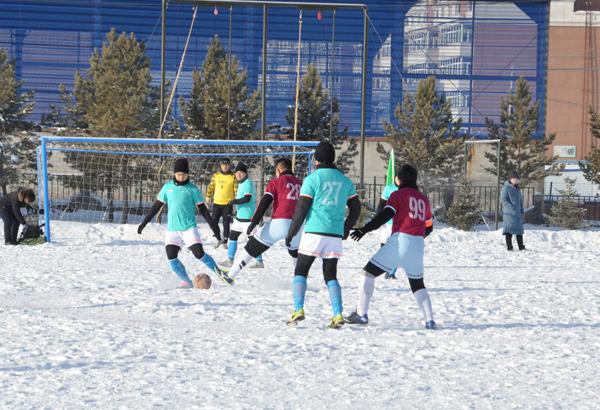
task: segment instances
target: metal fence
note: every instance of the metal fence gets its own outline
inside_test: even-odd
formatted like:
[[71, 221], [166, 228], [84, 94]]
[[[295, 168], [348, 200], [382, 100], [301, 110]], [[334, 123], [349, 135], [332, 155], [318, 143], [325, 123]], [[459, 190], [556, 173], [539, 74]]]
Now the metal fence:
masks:
[[[595, 196], [577, 196], [570, 198], [577, 203], [579, 207], [585, 210], [583, 219], [587, 221], [600, 221], [600, 194]], [[544, 212], [549, 213], [553, 206], [563, 200], [567, 199], [567, 197], [563, 195], [544, 195]]]

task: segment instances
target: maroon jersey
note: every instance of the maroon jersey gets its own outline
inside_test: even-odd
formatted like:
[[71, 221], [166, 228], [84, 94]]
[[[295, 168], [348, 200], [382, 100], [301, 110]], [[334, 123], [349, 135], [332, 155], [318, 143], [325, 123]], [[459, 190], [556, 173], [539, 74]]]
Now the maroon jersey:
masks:
[[403, 233], [416, 236], [424, 236], [425, 232], [426, 222], [432, 219], [432, 215], [430, 205], [426, 196], [416, 188], [401, 188], [391, 194], [386, 206], [396, 210], [393, 219], [392, 233]]
[[278, 178], [271, 179], [266, 188], [265, 193], [271, 195], [273, 198], [273, 208], [272, 219], [292, 219], [298, 200], [302, 183], [299, 179], [292, 174], [288, 173], [280, 175]]

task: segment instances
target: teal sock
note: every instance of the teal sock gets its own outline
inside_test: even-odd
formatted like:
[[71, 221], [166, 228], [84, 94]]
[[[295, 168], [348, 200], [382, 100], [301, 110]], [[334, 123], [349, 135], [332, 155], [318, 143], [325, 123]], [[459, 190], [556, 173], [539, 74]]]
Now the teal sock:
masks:
[[330, 299], [334, 316], [341, 314], [343, 310], [343, 306], [341, 288], [337, 280], [330, 280], [327, 285], [329, 291]]
[[206, 254], [199, 260], [212, 271], [215, 271], [217, 265], [213, 258], [210, 255]]
[[237, 249], [237, 240], [229, 240], [228, 247], [228, 259], [233, 260], [234, 260]]
[[259, 254], [256, 258], [256, 261], [261, 262], [263, 262], [263, 258], [261, 253], [260, 256]]
[[176, 259], [169, 260], [169, 263], [174, 273], [183, 281], [185, 281], [191, 284], [192, 282], [189, 278], [189, 277], [184, 266], [180, 260], [176, 258]]
[[305, 295], [307, 287], [307, 278], [300, 275], [296, 275], [293, 279], [293, 289], [294, 307], [296, 311], [303, 308], [304, 304]]

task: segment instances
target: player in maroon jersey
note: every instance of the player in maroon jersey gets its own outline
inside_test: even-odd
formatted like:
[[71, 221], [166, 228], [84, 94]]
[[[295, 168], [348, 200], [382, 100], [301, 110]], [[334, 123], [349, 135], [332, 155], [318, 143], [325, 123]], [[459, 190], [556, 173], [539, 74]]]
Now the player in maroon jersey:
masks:
[[351, 233], [351, 237], [358, 241], [367, 233], [377, 229], [388, 221], [393, 218], [392, 234], [384, 246], [379, 249], [363, 269], [359, 286], [359, 293], [357, 310], [344, 319], [347, 323], [356, 324], [367, 324], [369, 303], [374, 291], [374, 283], [376, 278], [382, 274], [398, 267], [402, 267], [405, 271], [418, 306], [421, 310], [425, 319], [427, 329], [436, 329], [436, 324], [433, 318], [431, 301], [423, 281], [423, 273], [424, 239], [432, 230], [432, 214], [428, 198], [417, 188], [417, 170], [409, 165], [404, 165], [397, 172], [396, 182], [399, 186], [398, 190], [392, 193], [384, 209], [363, 227], [355, 230]]
[[[229, 277], [235, 277], [250, 261], [263, 253], [277, 242], [286, 238], [298, 200], [302, 183], [293, 173], [291, 161], [285, 157], [276, 161], [275, 166], [276, 177], [271, 179], [247, 229], [248, 235], [252, 235], [241, 254], [236, 259], [229, 273]], [[296, 260], [298, 254], [298, 245], [300, 240], [301, 230], [293, 239], [288, 249], [289, 254]], [[254, 232], [256, 227], [269, 207], [273, 203], [272, 219], [262, 227], [260, 231]]]

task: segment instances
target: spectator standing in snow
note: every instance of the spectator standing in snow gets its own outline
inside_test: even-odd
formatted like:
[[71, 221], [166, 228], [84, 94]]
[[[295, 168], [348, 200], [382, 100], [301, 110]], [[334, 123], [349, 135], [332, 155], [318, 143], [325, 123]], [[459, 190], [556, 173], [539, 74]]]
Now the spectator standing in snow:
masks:
[[524, 214], [521, 192], [519, 186], [519, 176], [517, 172], [513, 171], [510, 175], [510, 179], [504, 183], [501, 193], [501, 198], [503, 217], [503, 234], [505, 235], [507, 250], [513, 251], [512, 236], [516, 235], [517, 242], [519, 250], [526, 250], [523, 241], [523, 235], [524, 231], [523, 224], [523, 212]]
[[19, 225], [26, 225], [26, 221], [21, 213], [20, 208], [26, 207], [32, 204], [35, 200], [35, 195], [32, 189], [20, 188], [16, 191], [8, 194], [0, 199], [0, 217], [2, 218], [4, 225], [4, 237], [6, 245], [18, 245], [17, 238], [19, 227]]

